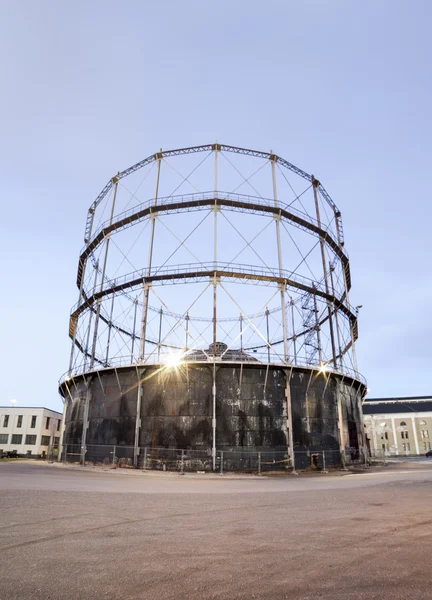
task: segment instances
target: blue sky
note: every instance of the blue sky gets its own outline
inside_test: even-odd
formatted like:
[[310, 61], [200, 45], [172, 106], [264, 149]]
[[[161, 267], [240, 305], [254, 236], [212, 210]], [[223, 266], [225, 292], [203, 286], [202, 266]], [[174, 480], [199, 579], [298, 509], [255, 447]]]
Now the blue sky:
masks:
[[87, 208], [111, 175], [159, 149], [193, 145], [215, 141], [277, 152], [288, 160], [320, 178], [342, 212], [353, 280], [352, 303], [361, 304], [358, 366], [368, 380], [372, 396], [432, 394], [430, 371], [432, 326], [429, 314], [432, 297], [430, 258], [431, 71], [431, 3], [419, 0], [411, 3], [396, 1], [240, 1], [91, 2], [3, 1], [0, 5], [0, 45], [2, 130], [0, 152], [2, 210], [1, 229], [0, 366], [0, 405], [16, 399], [19, 404], [61, 408], [56, 379], [66, 370], [69, 356], [68, 319], [71, 306], [76, 302], [75, 275]]

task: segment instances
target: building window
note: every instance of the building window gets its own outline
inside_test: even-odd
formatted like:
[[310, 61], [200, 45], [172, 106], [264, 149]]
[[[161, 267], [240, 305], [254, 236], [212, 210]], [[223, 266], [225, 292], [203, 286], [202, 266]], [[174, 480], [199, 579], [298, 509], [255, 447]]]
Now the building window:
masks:
[[50, 442], [50, 436], [48, 436], [44, 435], [46, 436], [41, 436], [41, 445], [44, 446], [49, 446]]
[[22, 423], [23, 417], [22, 415], [18, 415], [17, 424], [17, 428], [21, 428], [22, 427]]
[[60, 431], [61, 420], [58, 420], [57, 425], [57, 431]]
[[26, 445], [36, 445], [36, 435], [26, 435], [25, 442]]
[[404, 451], [409, 452], [410, 450], [410, 444], [408, 443], [404, 443], [402, 444], [403, 448]]
[[8, 434], [0, 434], [0, 444], [8, 444]]
[[428, 439], [429, 437], [429, 431], [427, 430], [421, 430], [420, 432], [421, 434], [421, 438], [424, 439]]
[[30, 428], [34, 428], [36, 427], [36, 423], [37, 417], [36, 415], [33, 415], [31, 419], [31, 424]]
[[[424, 445], [424, 450], [427, 451], [431, 449], [431, 443], [429, 442], [425, 442], [423, 443]], [[1, 435], [0, 437], [1, 439]]]
[[54, 440], [54, 446], [58, 447], [59, 443], [59, 439], [60, 439], [59, 437], [55, 437]]
[[20, 434], [13, 434], [12, 437], [11, 444], [17, 445], [21, 445], [23, 436]]
[[420, 420], [420, 423], [418, 424], [423, 425], [427, 425], [427, 422], [424, 420]]
[[408, 439], [408, 431], [402, 431], [401, 434], [401, 438], [404, 439]]
[[44, 428], [49, 429], [50, 421], [50, 417], [47, 417], [46, 420], [46, 427]]
[[388, 432], [385, 432], [384, 436], [385, 434], [385, 439], [388, 440], [389, 439], [388, 436]]
[[400, 424], [401, 428], [402, 427], [406, 426], [406, 422], [405, 421], [401, 421]]
[[4, 418], [3, 427], [8, 427], [9, 419], [9, 415], [5, 415]]

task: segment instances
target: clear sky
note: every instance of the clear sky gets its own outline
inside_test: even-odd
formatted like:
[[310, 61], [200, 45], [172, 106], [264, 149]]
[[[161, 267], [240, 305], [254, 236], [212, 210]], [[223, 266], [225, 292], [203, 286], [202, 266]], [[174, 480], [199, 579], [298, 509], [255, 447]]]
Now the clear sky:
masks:
[[61, 410], [56, 380], [67, 369], [69, 354], [68, 321], [70, 308], [76, 301], [75, 275], [87, 208], [111, 176], [159, 149], [218, 142], [273, 151], [319, 178], [342, 211], [353, 280], [352, 304], [361, 304], [358, 350], [359, 370], [367, 377], [372, 396], [432, 394], [430, 375], [432, 326], [431, 238], [431, 35], [432, 3], [427, 0], [347, 0], [213, 1], [196, 0], [148, 2], [5, 0], [0, 1], [1, 129], [0, 155], [1, 187], [0, 405], [16, 398], [18, 405], [42, 405]]

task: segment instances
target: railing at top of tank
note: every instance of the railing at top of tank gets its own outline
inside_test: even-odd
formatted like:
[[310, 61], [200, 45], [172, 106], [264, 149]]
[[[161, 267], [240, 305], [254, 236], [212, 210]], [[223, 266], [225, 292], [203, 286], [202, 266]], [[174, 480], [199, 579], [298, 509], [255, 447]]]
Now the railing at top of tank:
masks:
[[134, 368], [150, 365], [161, 365], [161, 369], [173, 369], [183, 367], [192, 363], [213, 363], [229, 365], [231, 363], [247, 365], [261, 365], [264, 369], [268, 365], [287, 368], [305, 368], [315, 370], [324, 376], [332, 373], [349, 377], [359, 381], [366, 387], [367, 382], [364, 376], [349, 367], [344, 367], [336, 369], [327, 363], [323, 365], [311, 364], [304, 356], [297, 356], [296, 361], [289, 360], [285, 362], [282, 357], [274, 352], [270, 353], [270, 360], [267, 352], [238, 355], [233, 354], [213, 357], [210, 350], [197, 349], [192, 352], [199, 352], [199, 354], [189, 354], [165, 352], [158, 358], [156, 351], [145, 356], [144, 359], [131, 363], [130, 355], [110, 359], [109, 363], [91, 371], [86, 371], [83, 363], [75, 366], [71, 372], [64, 373], [59, 380], [59, 385], [77, 376], [88, 374], [105, 369], [130, 366]]
[[[107, 279], [110, 285], [103, 290], [109, 290], [126, 284], [133, 281], [143, 280], [160, 276], [161, 280], [165, 277], [174, 279], [176, 275], [191, 275], [195, 273], [212, 275], [215, 271], [223, 271], [234, 274], [250, 275], [252, 280], [254, 277], [259, 278], [279, 278], [291, 281], [320, 291], [326, 293], [325, 287], [322, 280], [318, 282], [301, 275], [295, 274], [292, 271], [284, 270], [280, 274], [279, 269], [269, 270], [263, 267], [250, 265], [216, 262], [205, 262], [201, 263], [191, 263], [176, 265], [156, 266], [151, 268], [149, 273], [147, 268], [136, 271], [111, 279]], [[76, 303], [72, 309], [72, 312], [76, 311], [81, 303]]]
[[[157, 213], [157, 207], [173, 204], [186, 204], [191, 201], [210, 200], [214, 199], [219, 200], [224, 200], [257, 205], [275, 208], [275, 200], [242, 194], [217, 191], [210, 191], [201, 193], [193, 193], [157, 198], [157, 204], [154, 203], [154, 199], [150, 199], [116, 215], [114, 222], [122, 221], [152, 206]], [[277, 207], [295, 215], [327, 233], [338, 246], [337, 240], [331, 228], [323, 224], [319, 224], [315, 218], [306, 213], [295, 208], [291, 205], [277, 200]], [[110, 221], [106, 220], [99, 226], [93, 234], [91, 239], [81, 251], [81, 255], [87, 246], [91, 244], [95, 238], [99, 235], [102, 230], [110, 225]], [[341, 248], [344, 255], [348, 257], [346, 250]]]

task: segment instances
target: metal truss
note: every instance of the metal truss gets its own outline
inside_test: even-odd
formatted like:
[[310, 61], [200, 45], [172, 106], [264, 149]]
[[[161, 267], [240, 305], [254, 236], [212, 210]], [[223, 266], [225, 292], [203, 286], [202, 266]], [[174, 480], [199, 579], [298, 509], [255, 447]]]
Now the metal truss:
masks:
[[[200, 348], [214, 363], [218, 328], [228, 342], [228, 347], [256, 354], [263, 349], [262, 362], [283, 364], [326, 365], [341, 372], [352, 367], [358, 373], [354, 344], [358, 337], [357, 311], [350, 304], [351, 277], [349, 257], [345, 249], [341, 213], [318, 179], [272, 152], [266, 152], [216, 143], [204, 145], [158, 152], [118, 173], [108, 182], [90, 207], [87, 215], [83, 248], [79, 256], [77, 278], [79, 296], [70, 316], [69, 333], [72, 340], [70, 371], [106, 368], [117, 363], [125, 348], [127, 353], [118, 364], [140, 364], [157, 359], [161, 361], [166, 352], [179, 351], [186, 356], [193, 339], [191, 322], [206, 328], [196, 330], [195, 343], [211, 342], [209, 349]], [[171, 259], [181, 247], [200, 261], [200, 250], [190, 250], [189, 239], [201, 222], [188, 234], [179, 236], [166, 225], [163, 216], [205, 211], [213, 217], [213, 260], [173, 265]], [[205, 289], [212, 290], [212, 316], [178, 312], [156, 293], [157, 286], [178, 285], [204, 283]], [[267, 227], [274, 221], [276, 250], [274, 260], [265, 262], [254, 246], [256, 237], [247, 236], [225, 216], [227, 211], [261, 218]], [[150, 165], [156, 166], [156, 190], [142, 202], [124, 187], [136, 204], [116, 212], [116, 199], [121, 181]], [[222, 191], [220, 187], [218, 155], [228, 158], [225, 153], [266, 161], [246, 176], [232, 161], [227, 160], [241, 179], [233, 191]], [[150, 225], [148, 230], [149, 244], [146, 265], [133, 263], [115, 236], [121, 232], [138, 227], [142, 223]], [[272, 305], [251, 315], [244, 304], [247, 293], [240, 301], [226, 286], [234, 283], [269, 288]], [[219, 225], [218, 212], [232, 225], [235, 236], [246, 244], [229, 263], [218, 258], [217, 232]], [[176, 241], [176, 246], [164, 263], [154, 264], [155, 225], [158, 221]], [[200, 192], [201, 182], [192, 182], [196, 172], [210, 155], [214, 155], [214, 180], [208, 192]], [[169, 195], [160, 196], [161, 165], [164, 161], [182, 178]], [[207, 152], [206, 157], [185, 176], [167, 159]], [[254, 178], [261, 174], [266, 164], [271, 166], [272, 197], [258, 193]], [[126, 260], [134, 270], [117, 276], [109, 266], [113, 249], [123, 256], [120, 267]], [[289, 237], [299, 257], [290, 270], [283, 263], [292, 256], [283, 253], [281, 237]], [[238, 312], [236, 316], [218, 314], [218, 294], [223, 292]], [[293, 229], [317, 239], [307, 252], [291, 235]], [[235, 260], [245, 250], [253, 251], [264, 266], [239, 263]], [[295, 197], [287, 199], [278, 189], [275, 165]], [[311, 185], [297, 195], [286, 174], [300, 178]], [[321, 271], [316, 278], [317, 257], [311, 270], [310, 254], [316, 250]], [[100, 205], [108, 207], [111, 198], [110, 217], [102, 221]], [[312, 194], [313, 210], [307, 210], [303, 204], [307, 193]], [[238, 193], [237, 189], [246, 183], [257, 195]], [[192, 193], [175, 193], [184, 184], [194, 187]], [[159, 300], [160, 308], [150, 305], [150, 296]], [[307, 267], [313, 279], [300, 273]], [[144, 350], [147, 343], [154, 348], [150, 354]], [[245, 344], [245, 335], [248, 330], [251, 342]], [[234, 323], [228, 330], [222, 326], [226, 322]], [[210, 324], [213, 335], [208, 339]], [[83, 359], [80, 364], [76, 350]], [[274, 305], [279, 297], [279, 306]]]

